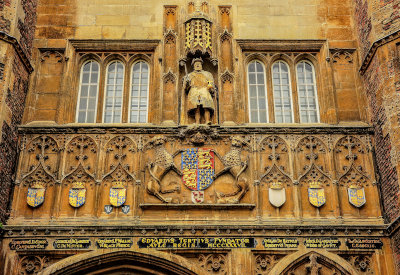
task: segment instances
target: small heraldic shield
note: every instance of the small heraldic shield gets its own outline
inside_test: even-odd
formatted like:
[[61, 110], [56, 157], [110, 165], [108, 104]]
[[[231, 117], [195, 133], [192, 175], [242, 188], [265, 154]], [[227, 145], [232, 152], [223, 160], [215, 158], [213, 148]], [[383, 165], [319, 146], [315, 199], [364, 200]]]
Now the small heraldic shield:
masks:
[[312, 205], [316, 207], [320, 207], [324, 205], [326, 201], [324, 190], [319, 182], [313, 182], [314, 183], [311, 183], [309, 189], [308, 187], [308, 192], [309, 200]]
[[116, 182], [110, 189], [110, 193], [109, 198], [110, 196], [110, 202], [112, 206], [117, 207], [118, 207], [124, 204], [126, 199], [126, 189], [123, 184], [122, 182]]
[[364, 188], [361, 188], [355, 185], [351, 185], [350, 187], [349, 185], [348, 192], [349, 202], [354, 206], [359, 208], [359, 207], [363, 206], [366, 202], [366, 200]]
[[69, 191], [69, 204], [73, 207], [77, 208], [81, 206], [85, 203], [86, 195], [86, 189], [83, 182], [74, 182], [71, 189]]
[[43, 185], [37, 183], [28, 189], [27, 200], [28, 205], [32, 207], [37, 207], [41, 205], [44, 201], [45, 195], [45, 189]]
[[203, 203], [204, 201], [204, 191], [192, 191], [191, 194], [192, 202], [195, 203]]
[[181, 156], [181, 166], [183, 175], [182, 178], [184, 185], [193, 191], [202, 191], [208, 188], [212, 183], [215, 170], [214, 167], [214, 153], [210, 149], [200, 148], [191, 148], [184, 151]]
[[283, 188], [283, 184], [280, 182], [272, 182], [269, 189], [269, 200], [272, 205], [277, 208], [281, 207], [286, 201], [286, 199], [285, 188]]

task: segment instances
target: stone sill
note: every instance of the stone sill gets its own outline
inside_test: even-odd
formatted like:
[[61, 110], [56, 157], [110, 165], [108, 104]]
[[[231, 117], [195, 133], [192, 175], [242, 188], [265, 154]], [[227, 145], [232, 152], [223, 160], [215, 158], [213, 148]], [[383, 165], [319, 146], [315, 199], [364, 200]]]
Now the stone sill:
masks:
[[[157, 134], [180, 133], [178, 132], [192, 126], [193, 125], [176, 125], [172, 126], [158, 125], [150, 123], [137, 124], [127, 123], [108, 124], [100, 123], [80, 123], [58, 124], [48, 121], [38, 121], [19, 126], [19, 132], [22, 134], [61, 133], [74, 134], [80, 133], [95, 134], [118, 133], [126, 133], [139, 134], [152, 133]], [[271, 123], [259, 124], [249, 123], [235, 126], [213, 125], [209, 126], [205, 125], [198, 125], [199, 128], [210, 128], [219, 132], [220, 134], [249, 133], [255, 134], [260, 133], [264, 134], [273, 133], [277, 134], [281, 133], [288, 134], [362, 134], [373, 134], [373, 128], [368, 124], [361, 122], [341, 122], [343, 123], [332, 125], [334, 124], [315, 123], [317, 124], [298, 124], [300, 123], [284, 124]]]
[[255, 208], [255, 204], [140, 204], [139, 207], [146, 210], [147, 209], [156, 209], [158, 210], [163, 209], [167, 210], [172, 209], [182, 210], [191, 209], [200, 209], [221, 210], [246, 209], [251, 210]]

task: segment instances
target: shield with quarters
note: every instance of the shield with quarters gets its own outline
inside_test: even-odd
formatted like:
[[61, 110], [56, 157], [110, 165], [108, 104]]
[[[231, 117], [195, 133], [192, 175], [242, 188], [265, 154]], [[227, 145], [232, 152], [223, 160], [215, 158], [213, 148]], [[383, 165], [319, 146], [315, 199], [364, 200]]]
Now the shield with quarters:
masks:
[[86, 198], [86, 189], [83, 182], [74, 182], [71, 189], [69, 191], [69, 203], [72, 207], [77, 208], [82, 207], [80, 206], [84, 205]]
[[39, 184], [34, 184], [32, 187], [28, 188], [27, 199], [27, 204], [32, 207], [37, 207], [44, 203], [45, 195], [45, 188], [43, 185]]
[[123, 184], [122, 182], [119, 182], [115, 184], [110, 188], [109, 199], [110, 197], [110, 204], [115, 207], [118, 207], [124, 204], [126, 200], [126, 189]]

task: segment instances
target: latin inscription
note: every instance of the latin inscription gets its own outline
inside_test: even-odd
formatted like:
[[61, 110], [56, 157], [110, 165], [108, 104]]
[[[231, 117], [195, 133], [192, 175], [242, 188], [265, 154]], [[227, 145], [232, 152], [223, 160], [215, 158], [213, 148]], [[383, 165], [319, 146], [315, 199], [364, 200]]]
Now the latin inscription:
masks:
[[138, 242], [139, 248], [255, 248], [257, 243], [254, 238], [140, 238]]
[[46, 248], [48, 245], [48, 241], [45, 239], [13, 239], [9, 244], [11, 250], [37, 250], [46, 249]]
[[323, 248], [327, 249], [331, 248], [335, 249], [340, 247], [341, 243], [339, 240], [340, 239], [332, 238], [306, 238], [304, 242], [306, 248]]
[[378, 239], [347, 239], [346, 242], [346, 246], [350, 249], [381, 249], [383, 245], [382, 241]]
[[297, 248], [299, 244], [299, 241], [295, 238], [266, 238], [263, 240], [263, 244], [265, 248], [273, 249], [278, 248]]
[[107, 249], [112, 248], [129, 248], [132, 246], [133, 242], [134, 241], [130, 238], [100, 238], [96, 241], [98, 248], [103, 248]]
[[72, 238], [68, 239], [56, 239], [53, 243], [54, 248], [57, 249], [86, 249], [90, 247], [91, 243], [89, 239], [79, 239]]

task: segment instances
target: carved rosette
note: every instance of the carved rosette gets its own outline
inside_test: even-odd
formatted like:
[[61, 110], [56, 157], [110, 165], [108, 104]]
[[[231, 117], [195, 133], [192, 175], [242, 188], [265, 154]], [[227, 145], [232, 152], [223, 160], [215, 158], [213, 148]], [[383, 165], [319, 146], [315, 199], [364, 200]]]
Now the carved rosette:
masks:
[[41, 257], [42, 256], [24, 256], [20, 259], [19, 264], [19, 274], [24, 275], [33, 274], [37, 274], [41, 271], [46, 267], [47, 267], [49, 263], [49, 259], [45, 256]]
[[199, 262], [201, 267], [205, 269], [210, 274], [227, 274], [227, 269], [225, 256], [222, 254], [209, 254], [207, 255], [201, 254], [198, 259]]

